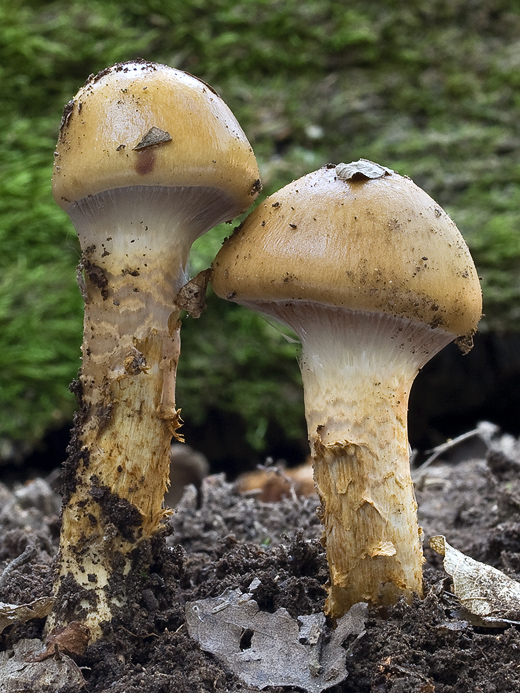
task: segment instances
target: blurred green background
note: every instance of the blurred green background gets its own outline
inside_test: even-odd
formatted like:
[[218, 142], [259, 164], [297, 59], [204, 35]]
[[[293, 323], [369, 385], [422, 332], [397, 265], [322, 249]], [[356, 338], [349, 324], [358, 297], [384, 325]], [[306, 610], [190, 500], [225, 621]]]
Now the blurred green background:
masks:
[[[82, 305], [74, 276], [79, 255], [74, 231], [66, 215], [52, 201], [50, 183], [53, 154], [62, 108], [90, 74], [118, 61], [141, 57], [186, 70], [212, 84], [234, 112], [257, 153], [265, 194], [326, 163], [370, 158], [410, 176], [450, 212], [469, 244], [482, 277], [486, 317], [482, 329], [501, 332], [516, 331], [520, 315], [520, 2], [513, 0], [380, 0], [138, 0], [0, 1], [0, 459], [12, 459], [30, 450], [49, 430], [70, 421], [75, 404], [67, 386], [78, 371], [82, 328]], [[202, 430], [212, 416], [235, 412], [248, 443], [265, 453], [266, 432], [275, 428], [294, 441], [305, 439], [296, 348], [279, 331], [256, 316], [209, 296], [207, 312], [197, 321], [187, 318], [183, 327], [183, 354], [179, 370], [178, 401], [185, 419]], [[216, 228], [197, 242], [192, 259], [193, 273], [209, 265], [230, 226]]]

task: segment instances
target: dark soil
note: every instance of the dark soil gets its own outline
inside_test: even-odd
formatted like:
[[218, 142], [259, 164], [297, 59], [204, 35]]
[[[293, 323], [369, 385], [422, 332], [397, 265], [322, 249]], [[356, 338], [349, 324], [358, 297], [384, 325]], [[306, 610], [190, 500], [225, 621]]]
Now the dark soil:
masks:
[[[254, 597], [262, 610], [272, 612], [284, 606], [292, 617], [321, 611], [328, 570], [320, 540], [321, 529], [316, 514], [317, 499], [291, 497], [274, 504], [258, 502], [253, 492], [242, 496], [221, 475], [206, 478], [199, 496], [190, 486], [162, 536], [136, 553], [135, 567], [127, 581], [132, 595], [130, 607], [121, 611], [107, 630], [106, 638], [73, 657], [85, 680], [85, 693], [243, 692], [252, 690], [213, 656], [202, 651], [186, 630], [184, 603], [221, 595], [227, 587], [246, 592], [256, 577]], [[347, 662], [348, 678], [328, 691], [332, 693], [378, 691], [430, 693], [520, 691], [520, 626], [513, 625], [491, 628], [473, 624], [462, 613], [457, 599], [449, 592], [450, 580], [442, 568], [442, 559], [425, 544], [425, 599], [369, 611], [365, 633], [354, 642]], [[520, 467], [516, 444], [502, 436], [500, 446], [490, 449], [485, 457], [468, 458], [469, 450], [459, 459], [442, 459], [415, 473], [421, 522], [426, 538], [443, 533], [451, 545], [478, 560], [497, 567], [512, 578], [520, 579]], [[39, 480], [14, 491], [0, 485], [0, 573], [31, 544], [38, 550], [29, 561], [9, 572], [8, 580], [0, 581], [0, 602], [24, 604], [51, 593], [51, 572], [59, 535], [59, 500], [46, 483]], [[0, 652], [9, 652], [21, 638], [43, 638], [44, 619], [34, 619], [23, 624], [8, 626], [0, 636]], [[293, 687], [266, 687], [266, 692], [300, 691]], [[78, 682], [59, 688], [59, 693], [79, 691]], [[26, 692], [46, 689], [22, 688]]]

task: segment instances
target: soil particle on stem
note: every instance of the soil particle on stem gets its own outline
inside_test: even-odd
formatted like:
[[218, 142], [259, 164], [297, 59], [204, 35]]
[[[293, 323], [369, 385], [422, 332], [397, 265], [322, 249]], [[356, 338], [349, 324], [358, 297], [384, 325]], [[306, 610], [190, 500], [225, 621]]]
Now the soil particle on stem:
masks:
[[142, 522], [140, 514], [137, 508], [130, 503], [127, 499], [122, 498], [111, 492], [107, 486], [101, 485], [97, 477], [91, 476], [91, 495], [97, 502], [100, 506], [106, 522], [114, 525], [123, 538], [132, 543], [136, 541], [136, 529], [140, 527]]

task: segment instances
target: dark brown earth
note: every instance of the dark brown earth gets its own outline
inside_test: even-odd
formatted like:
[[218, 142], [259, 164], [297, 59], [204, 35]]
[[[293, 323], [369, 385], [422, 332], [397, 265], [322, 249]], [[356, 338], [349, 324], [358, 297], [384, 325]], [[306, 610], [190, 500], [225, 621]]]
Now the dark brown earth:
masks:
[[[246, 592], [255, 578], [254, 598], [261, 609], [272, 613], [283, 606], [292, 617], [321, 611], [328, 570], [320, 540], [321, 529], [316, 514], [317, 499], [289, 497], [277, 503], [260, 503], [253, 492], [242, 495], [220, 475], [205, 479], [198, 499], [194, 487], [189, 487], [161, 537], [136, 552], [134, 568], [127, 582], [132, 596], [130, 608], [121, 610], [106, 632], [106, 639], [88, 647], [81, 655], [72, 655], [85, 681], [85, 693], [247, 692], [254, 691], [210, 654], [203, 652], [187, 632], [184, 613], [185, 603], [221, 595], [228, 587]], [[520, 626], [510, 624], [492, 628], [473, 624], [450, 591], [451, 580], [443, 570], [441, 557], [425, 547], [425, 599], [369, 611], [364, 634], [350, 645], [346, 680], [328, 690], [332, 693], [394, 692], [441, 693], [449, 692], [520, 692]], [[472, 451], [466, 444], [454, 447], [423, 470], [414, 470], [421, 521], [426, 537], [443, 533], [453, 547], [520, 580], [520, 467], [519, 444], [501, 435], [489, 446]], [[59, 536], [59, 499], [42, 479], [14, 490], [0, 485], [0, 602], [24, 604], [51, 593], [51, 570]], [[44, 619], [34, 619], [23, 624], [8, 626], [0, 636], [0, 653], [9, 653], [21, 638], [42, 638]], [[30, 545], [37, 549], [29, 561], [1, 577], [2, 571]], [[81, 689], [76, 681], [59, 688], [59, 693], [72, 693]], [[302, 690], [294, 687], [266, 687], [269, 693]], [[56, 688], [26, 687], [15, 690], [58, 692]]]

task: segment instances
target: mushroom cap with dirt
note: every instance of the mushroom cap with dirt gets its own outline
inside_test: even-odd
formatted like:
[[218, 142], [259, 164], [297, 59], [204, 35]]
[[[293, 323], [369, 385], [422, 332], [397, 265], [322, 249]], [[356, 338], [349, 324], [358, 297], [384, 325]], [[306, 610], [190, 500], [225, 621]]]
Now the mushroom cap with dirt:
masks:
[[[163, 499], [168, 483], [171, 438], [179, 436], [180, 417], [175, 400], [176, 369], [180, 351], [181, 288], [187, 283], [186, 267], [191, 244], [210, 228], [245, 211], [253, 202], [261, 186], [255, 157], [242, 129], [225, 103], [206, 83], [184, 72], [159, 64], [140, 60], [116, 65], [90, 77], [64, 111], [54, 162], [53, 189], [56, 202], [68, 213], [76, 229], [82, 252], [77, 274], [85, 302], [83, 362], [76, 388], [80, 405], [65, 471], [63, 523], [56, 589], [56, 605], [51, 625], [62, 625], [78, 619], [90, 629], [93, 640], [101, 634], [100, 623], [111, 619], [115, 608], [126, 604], [124, 577], [130, 571], [130, 552], [157, 533], [164, 514]], [[69, 600], [71, 588], [84, 595], [81, 599]]]
[[197, 194], [201, 197], [197, 234], [204, 233], [203, 217], [211, 225], [234, 218], [249, 207], [260, 188], [256, 160], [244, 132], [226, 104], [208, 84], [189, 74], [164, 65], [141, 60], [113, 65], [91, 77], [64, 109], [53, 172], [53, 192], [56, 202], [68, 212], [74, 214], [74, 205], [85, 205], [85, 200], [95, 195], [116, 189], [140, 186], [167, 188], [171, 195]]
[[482, 309], [480, 284], [470, 253], [455, 224], [439, 205], [412, 181], [372, 162], [362, 161], [323, 168], [289, 184], [259, 205], [221, 248], [213, 264], [212, 285], [218, 295], [279, 320], [293, 329], [301, 341], [301, 364], [307, 424], [317, 490], [321, 499], [324, 536], [330, 570], [330, 581], [326, 610], [332, 616], [341, 616], [355, 602], [391, 603], [403, 595], [422, 594], [422, 565], [421, 532], [417, 522], [415, 497], [410, 474], [407, 428], [407, 405], [411, 386], [419, 368], [455, 338], [464, 352], [469, 351]]

